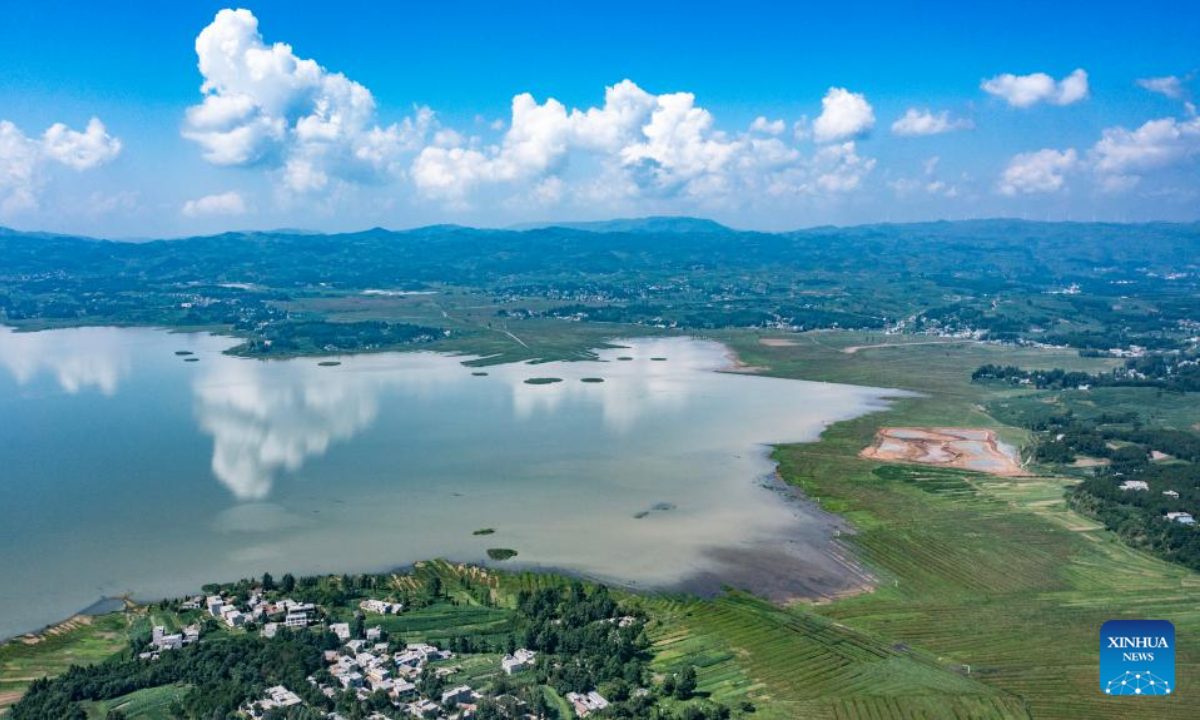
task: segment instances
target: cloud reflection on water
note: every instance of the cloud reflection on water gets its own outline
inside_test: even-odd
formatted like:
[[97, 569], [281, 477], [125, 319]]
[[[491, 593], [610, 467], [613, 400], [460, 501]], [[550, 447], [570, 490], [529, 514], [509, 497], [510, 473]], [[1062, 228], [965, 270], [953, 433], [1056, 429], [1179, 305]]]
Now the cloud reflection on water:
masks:
[[19, 385], [27, 385], [43, 371], [53, 375], [61, 389], [71, 395], [92, 387], [107, 397], [115, 395], [120, 383], [130, 372], [130, 349], [127, 336], [119, 328], [82, 328], [70, 333], [37, 332], [21, 333], [0, 326], [0, 365], [5, 366]]

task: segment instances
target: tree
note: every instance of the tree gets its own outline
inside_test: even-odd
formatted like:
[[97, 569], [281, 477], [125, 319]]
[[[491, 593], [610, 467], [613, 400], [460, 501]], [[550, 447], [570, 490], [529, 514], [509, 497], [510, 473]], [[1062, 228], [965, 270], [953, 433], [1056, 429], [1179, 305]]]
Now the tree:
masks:
[[697, 678], [695, 669], [692, 665], [687, 665], [680, 674], [675, 689], [675, 697], [681, 700], [685, 700], [691, 698], [695, 692], [697, 684]]
[[285, 593], [289, 593], [293, 591], [295, 587], [295, 578], [290, 572], [283, 575], [281, 582], [281, 590]]
[[264, 573], [261, 580], [261, 587], [263, 591], [272, 591], [276, 589], [275, 581], [274, 580], [270, 573]]

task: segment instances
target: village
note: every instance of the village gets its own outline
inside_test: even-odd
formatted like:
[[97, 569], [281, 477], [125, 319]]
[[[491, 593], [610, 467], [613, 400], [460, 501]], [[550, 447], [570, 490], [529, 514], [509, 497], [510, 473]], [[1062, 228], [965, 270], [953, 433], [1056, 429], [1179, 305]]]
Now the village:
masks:
[[[179, 611], [199, 611], [204, 619], [169, 634], [165, 626], [154, 626], [148, 648], [137, 656], [142, 660], [157, 661], [164, 653], [200, 642], [204, 626], [215, 627], [226, 633], [256, 633], [265, 639], [274, 639], [282, 632], [325, 632], [335, 637], [339, 647], [323, 651], [323, 668], [306, 678], [307, 684], [341, 709], [349, 698], [363, 709], [352, 716], [369, 720], [393, 720], [397, 718], [464, 720], [480, 717], [481, 703], [492, 708], [488, 717], [534, 720], [544, 717], [511, 691], [511, 684], [501, 683], [499, 692], [488, 692], [489, 682], [475, 687], [462, 683], [450, 684], [461, 669], [455, 652], [425, 642], [402, 643], [391, 640], [381, 625], [370, 625], [367, 620], [399, 615], [405, 610], [402, 603], [376, 599], [361, 600], [352, 622], [334, 622], [332, 614], [317, 604], [290, 599], [268, 600], [260, 590], [240, 601], [226, 593], [192, 597], [178, 603]], [[307, 705], [300, 689], [279, 685], [267, 688], [262, 697], [244, 704], [239, 711], [244, 717], [257, 719], [292, 717], [293, 712]], [[531, 672], [539, 664], [540, 653], [526, 648], [518, 648], [501, 656], [497, 674], [509, 678]], [[570, 692], [563, 695], [576, 717], [585, 718], [610, 706], [609, 701], [594, 688], [586, 692]], [[623, 615], [603, 621], [623, 629], [640, 621]], [[341, 711], [321, 712], [303, 717], [323, 717], [329, 720], [352, 720]]]

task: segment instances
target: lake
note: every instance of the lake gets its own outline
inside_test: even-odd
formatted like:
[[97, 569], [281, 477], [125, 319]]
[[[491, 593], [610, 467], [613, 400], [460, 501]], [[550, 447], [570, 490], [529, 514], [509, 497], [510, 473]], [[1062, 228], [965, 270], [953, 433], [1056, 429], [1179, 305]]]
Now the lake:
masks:
[[[201, 584], [262, 574], [380, 571], [435, 557], [486, 563], [488, 547], [515, 548], [518, 558], [493, 565], [555, 568], [635, 587], [716, 590], [726, 581], [794, 595], [838, 592], [865, 579], [838, 548], [836, 520], [773, 485], [768, 443], [815, 440], [826, 424], [883, 408], [896, 391], [715, 372], [729, 363], [725, 346], [686, 338], [619, 340], [625, 348], [600, 350], [599, 361], [467, 367], [461, 358], [426, 352], [344, 355], [337, 366], [322, 366], [314, 359], [259, 361], [222, 355], [235, 341], [211, 334], [175, 334], [153, 329], [88, 328], [19, 333], [0, 327], [0, 621], [0, 638], [66, 618], [102, 597], [128, 593], [143, 600], [198, 592]], [[561, 383], [528, 384], [534, 378], [561, 378]]]

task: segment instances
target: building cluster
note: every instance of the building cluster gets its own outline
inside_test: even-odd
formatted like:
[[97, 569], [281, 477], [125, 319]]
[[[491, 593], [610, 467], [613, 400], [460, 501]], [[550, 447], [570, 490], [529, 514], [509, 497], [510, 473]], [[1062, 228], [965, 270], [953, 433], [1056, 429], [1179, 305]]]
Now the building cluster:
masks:
[[572, 705], [576, 715], [581, 718], [585, 718], [595, 711], [602, 710], [608, 706], [609, 702], [595, 690], [587, 693], [567, 693], [565, 697]]
[[[415, 718], [458, 720], [468, 720], [474, 716], [479, 702], [484, 696], [466, 684], [444, 689], [438, 696], [427, 697], [422, 694], [418, 684], [429, 663], [452, 659], [455, 654], [426, 643], [411, 643], [392, 653], [387, 642], [370, 642], [381, 638], [381, 629], [377, 627], [366, 629], [367, 639], [349, 639], [349, 623], [333, 623], [328, 628], [344, 641], [342, 648], [325, 652], [329, 681], [323, 681], [314, 676], [308, 680], [327, 697], [334, 698], [349, 691], [361, 702], [366, 702], [378, 693], [384, 692], [395, 708]], [[501, 661], [506, 674], [518, 673], [532, 666], [536, 659], [536, 652], [521, 648]], [[435, 675], [445, 677], [453, 674], [459, 669], [453, 666], [431, 668]], [[520, 708], [524, 703], [510, 696], [503, 699], [522, 716]]]
[[1184, 512], [1168, 512], [1164, 517], [1164, 519], [1170, 522], [1176, 522], [1185, 525], [1195, 525], [1196, 522], [1194, 517], [1190, 513]]
[[[241, 714], [250, 718], [275, 717], [282, 709], [307, 704], [303, 697], [317, 691], [344, 709], [347, 696], [369, 708], [366, 720], [388, 720], [399, 716], [430, 720], [470, 720], [476, 716], [482, 700], [500, 708], [505, 718], [537, 720], [525, 701], [512, 694], [481, 691], [466, 684], [428, 683], [429, 677], [450, 679], [463, 669], [454, 663], [455, 654], [430, 643], [408, 643], [401, 647], [388, 642], [386, 633], [378, 624], [355, 631], [351, 622], [331, 622], [319, 606], [288, 599], [270, 601], [257, 591], [247, 598], [218, 594], [188, 598], [179, 605], [181, 610], [199, 611], [233, 629], [251, 630], [257, 626], [264, 637], [275, 637], [280, 627], [326, 631], [338, 637], [339, 648], [324, 651], [324, 668], [306, 679], [312, 689], [290, 688], [280, 685], [268, 688], [262, 696], [241, 706]], [[198, 622], [170, 635], [164, 626], [154, 627], [150, 648], [140, 657], [156, 660], [161, 652], [199, 641], [202, 625]], [[500, 670], [509, 677], [530, 671], [538, 665], [539, 652], [521, 647], [500, 657]], [[599, 692], [570, 693], [565, 696], [579, 718], [586, 717], [610, 705]], [[403, 613], [403, 604], [384, 600], [370, 599], [358, 603], [361, 613], [389, 616]], [[619, 617], [606, 620], [622, 628], [638, 621], [635, 617]], [[378, 712], [381, 694], [392, 706], [387, 715]], [[324, 713], [326, 720], [348, 720], [337, 712]]]
[[194, 624], [185, 627], [177, 633], [167, 634], [165, 626], [157, 626], [153, 628], [150, 649], [139, 654], [140, 659], [157, 660], [161, 652], [180, 649], [186, 645], [198, 642], [201, 633], [200, 624]]

